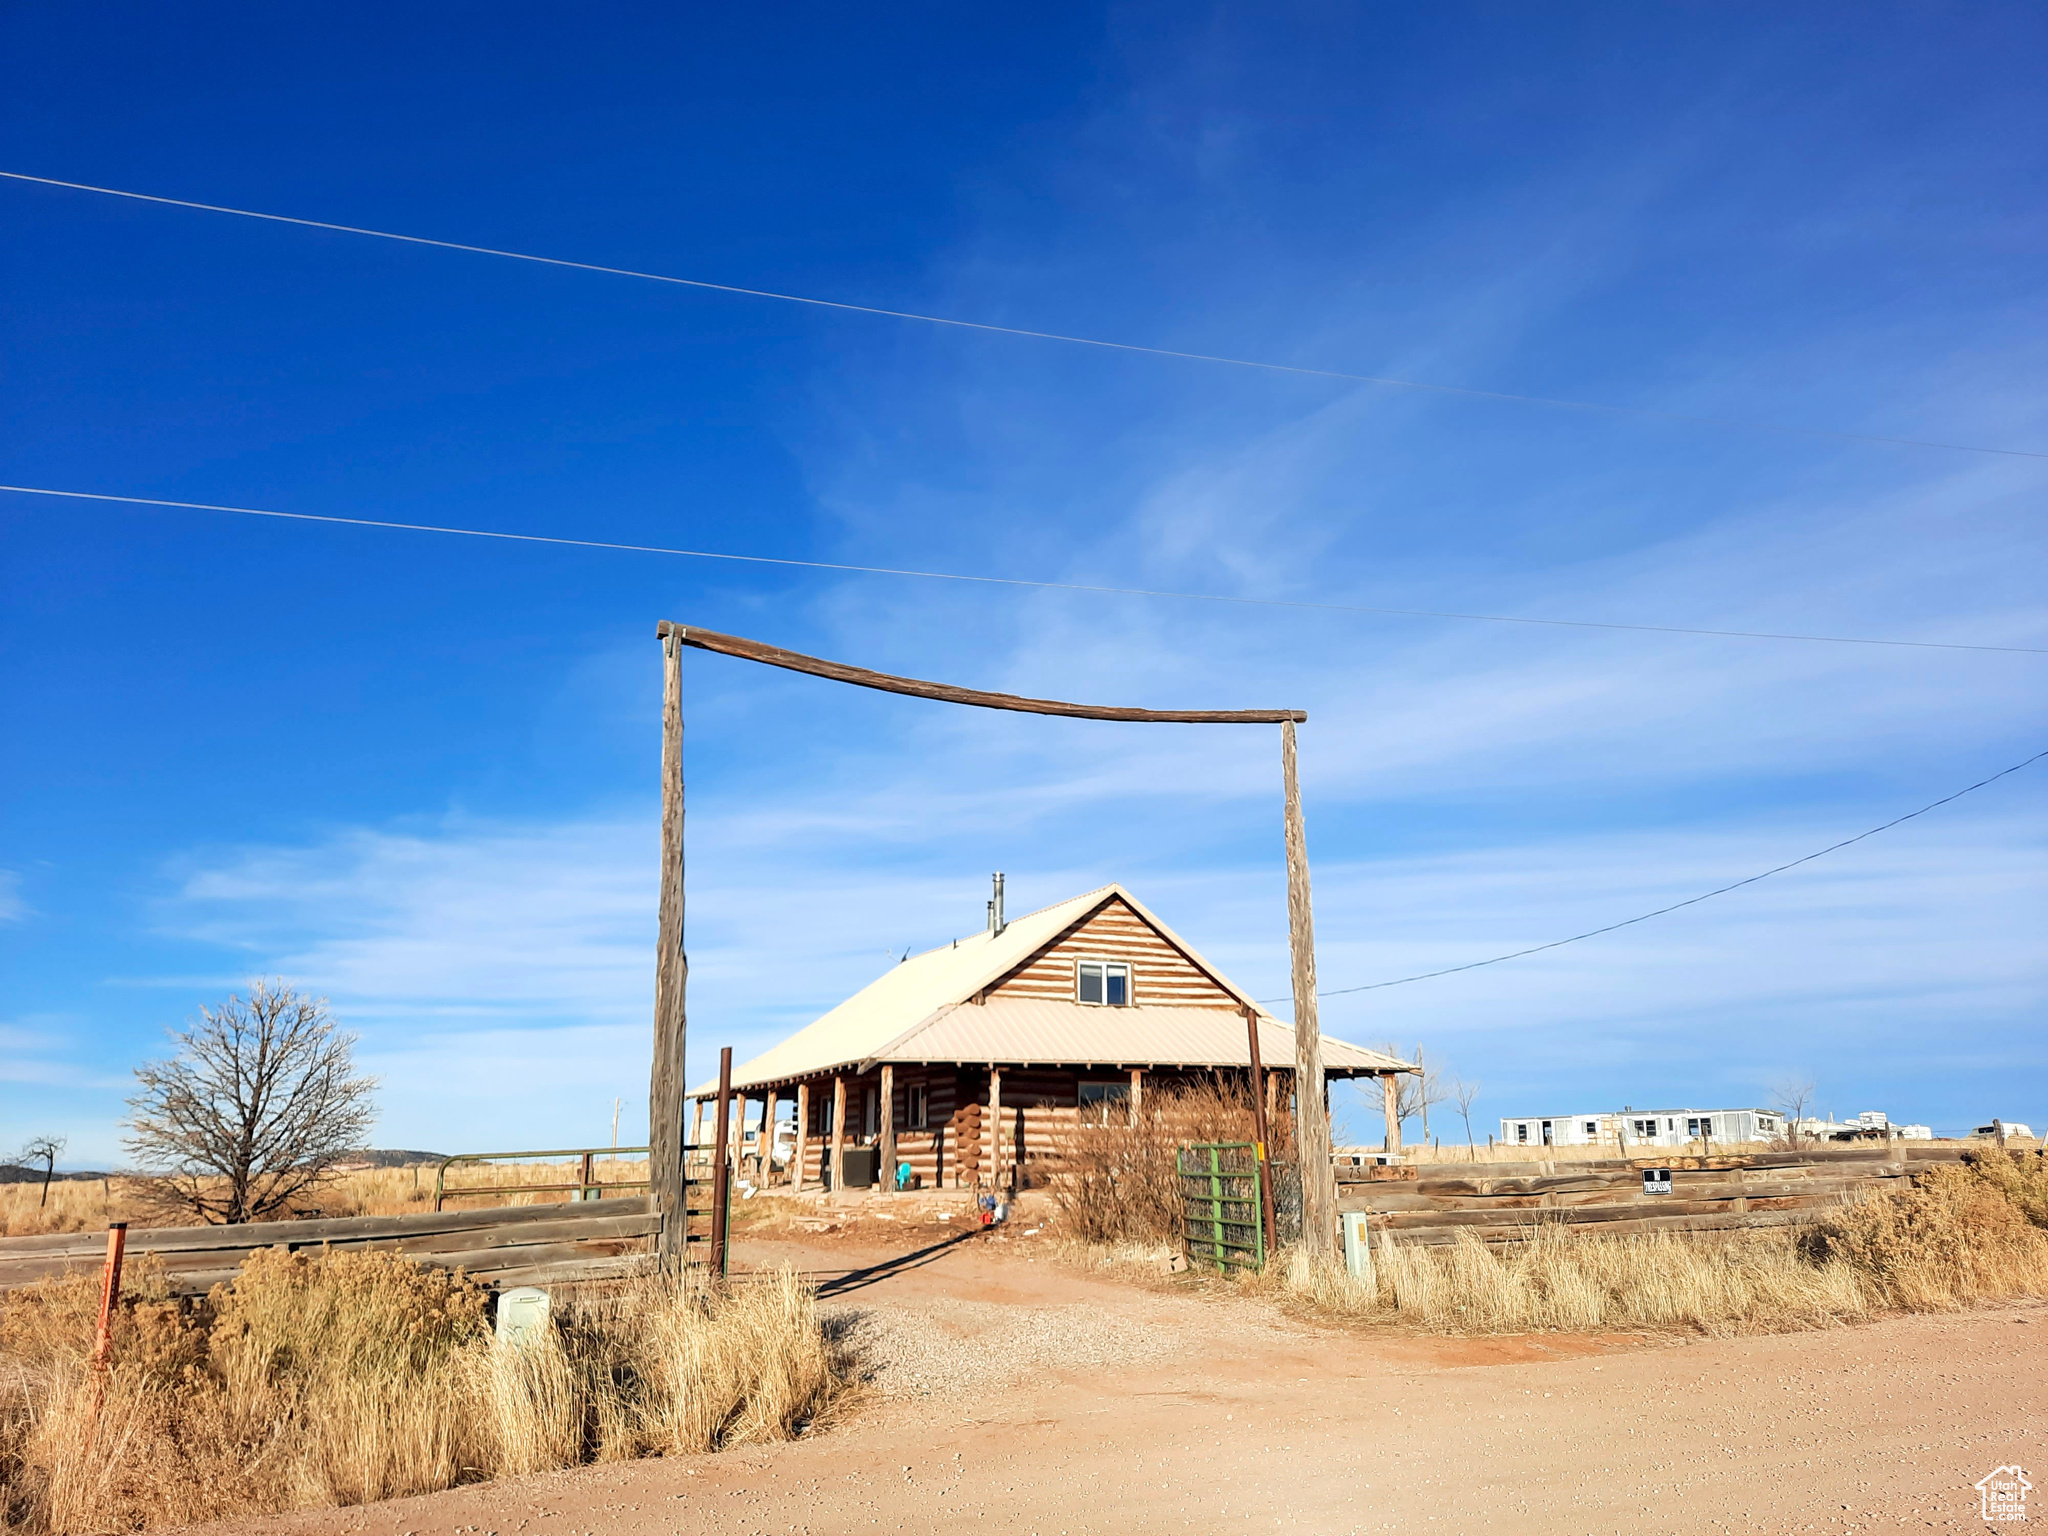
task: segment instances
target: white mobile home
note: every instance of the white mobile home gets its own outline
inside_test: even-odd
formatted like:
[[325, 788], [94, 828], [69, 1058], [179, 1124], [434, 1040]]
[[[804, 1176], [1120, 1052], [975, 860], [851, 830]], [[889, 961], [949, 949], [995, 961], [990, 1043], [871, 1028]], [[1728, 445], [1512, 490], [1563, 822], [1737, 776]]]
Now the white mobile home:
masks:
[[1617, 1140], [1616, 1117], [1604, 1111], [1572, 1115], [1502, 1119], [1501, 1141], [1507, 1145], [1561, 1146], [1612, 1145]]
[[1703, 1140], [1723, 1143], [1775, 1141], [1784, 1135], [1785, 1117], [1773, 1111], [1753, 1108], [1721, 1109], [1685, 1109], [1636, 1111], [1629, 1107], [1621, 1112], [1596, 1112], [1571, 1115], [1504, 1118], [1501, 1123], [1501, 1141], [1508, 1146], [1611, 1146], [1621, 1149], [1636, 1146], [1682, 1146]]

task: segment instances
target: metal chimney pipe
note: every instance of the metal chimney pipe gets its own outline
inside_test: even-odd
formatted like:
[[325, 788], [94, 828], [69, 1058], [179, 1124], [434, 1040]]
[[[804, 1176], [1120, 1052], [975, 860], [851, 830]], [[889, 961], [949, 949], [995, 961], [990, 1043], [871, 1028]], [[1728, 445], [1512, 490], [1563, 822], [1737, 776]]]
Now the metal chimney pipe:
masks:
[[991, 932], [995, 935], [1001, 935], [1007, 926], [1004, 910], [1004, 874], [996, 871], [993, 875], [993, 895], [990, 904], [990, 914]]

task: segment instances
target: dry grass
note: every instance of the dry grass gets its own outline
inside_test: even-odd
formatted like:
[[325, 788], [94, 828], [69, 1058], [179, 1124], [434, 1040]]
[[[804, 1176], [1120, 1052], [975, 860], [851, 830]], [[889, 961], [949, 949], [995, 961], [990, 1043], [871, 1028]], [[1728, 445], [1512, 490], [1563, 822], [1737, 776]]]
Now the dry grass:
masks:
[[1312, 1263], [1297, 1249], [1263, 1275], [1237, 1282], [1255, 1292], [1281, 1297], [1318, 1314], [1402, 1324], [1451, 1335], [1674, 1325], [1710, 1333], [1825, 1327], [1894, 1310], [1931, 1311], [2048, 1293], [2048, 1171], [2037, 1157], [1986, 1153], [1965, 1166], [1936, 1165], [1905, 1191], [1881, 1194], [1808, 1227], [1714, 1234], [1601, 1235], [1554, 1224], [1532, 1228], [1526, 1241], [1490, 1247], [1468, 1233], [1453, 1245], [1375, 1244], [1373, 1277], [1366, 1281]]
[[237, 1283], [196, 1306], [164, 1300], [147, 1263], [137, 1267], [138, 1296], [121, 1314], [110, 1371], [97, 1377], [88, 1366], [96, 1295], [91, 1276], [16, 1291], [0, 1305], [0, 1530], [25, 1533], [98, 1532], [405, 1496], [496, 1476], [655, 1454], [690, 1453], [793, 1435], [835, 1402], [848, 1376], [819, 1327], [808, 1286], [782, 1273], [710, 1299], [653, 1278], [567, 1301], [550, 1329], [517, 1349], [496, 1344], [487, 1327], [485, 1290], [472, 1280], [388, 1254], [287, 1255], [273, 1250], [253, 1257]]
[[[192, 1215], [154, 1203], [142, 1182], [112, 1175], [108, 1180], [68, 1180], [51, 1184], [46, 1205], [38, 1183], [0, 1185], [0, 1237], [103, 1229], [109, 1221], [125, 1220], [135, 1227], [194, 1225]], [[323, 1182], [299, 1214], [309, 1216], [399, 1215], [432, 1210], [435, 1170], [434, 1164], [344, 1171]], [[449, 1172], [450, 1208], [468, 1208], [474, 1204], [517, 1205], [563, 1201], [565, 1194], [544, 1192], [461, 1198], [461, 1185], [533, 1185], [573, 1182], [577, 1176], [574, 1162], [549, 1164], [459, 1165]], [[646, 1160], [600, 1158], [593, 1167], [594, 1178], [605, 1184], [646, 1178]]]

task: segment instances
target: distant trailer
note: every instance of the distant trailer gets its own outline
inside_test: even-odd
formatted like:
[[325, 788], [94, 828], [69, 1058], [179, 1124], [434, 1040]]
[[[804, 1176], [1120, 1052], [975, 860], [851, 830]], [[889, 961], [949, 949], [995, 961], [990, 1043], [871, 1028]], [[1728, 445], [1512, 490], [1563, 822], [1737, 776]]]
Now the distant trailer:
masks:
[[1728, 1143], [1771, 1142], [1784, 1136], [1785, 1117], [1773, 1111], [1754, 1108], [1716, 1109], [1690, 1109], [1602, 1112], [1557, 1116], [1511, 1117], [1501, 1120], [1501, 1142], [1511, 1146], [1544, 1146], [1675, 1147], [1701, 1141]]

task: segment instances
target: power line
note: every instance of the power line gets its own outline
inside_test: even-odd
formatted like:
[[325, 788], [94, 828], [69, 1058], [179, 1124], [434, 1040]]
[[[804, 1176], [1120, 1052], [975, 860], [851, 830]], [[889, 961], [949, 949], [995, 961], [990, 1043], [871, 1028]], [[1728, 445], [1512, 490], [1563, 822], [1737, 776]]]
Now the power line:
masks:
[[[1540, 953], [1608, 933], [1700, 903], [1806, 864], [1925, 814], [2048, 757], [2046, 749], [1987, 778], [1886, 823], [1789, 862], [1707, 892], [1628, 919], [1573, 936], [1483, 960], [1387, 981], [1319, 992], [1317, 997], [1330, 997], [1382, 989], [1473, 970]], [[1290, 1000], [1285, 998], [1267, 998], [1260, 1003], [1282, 1003]]]
[[922, 313], [755, 288], [241, 208], [0, 170], [0, 178], [124, 199], [594, 273], [733, 295], [1000, 335], [1276, 373], [1560, 409], [1642, 417], [1692, 425], [1844, 441], [2042, 459], [2048, 452], [1916, 439], [1716, 417], [1650, 408], [1484, 389], [1180, 350]]
[[1120, 587], [776, 557], [332, 515], [326, 515], [146, 497], [0, 484], [0, 493], [212, 512], [325, 524], [483, 538], [495, 540], [817, 570], [1062, 591], [1346, 613], [1710, 637], [2022, 654], [2048, 654], [2048, 648], [1777, 632], [1761, 632], [1399, 608]]

